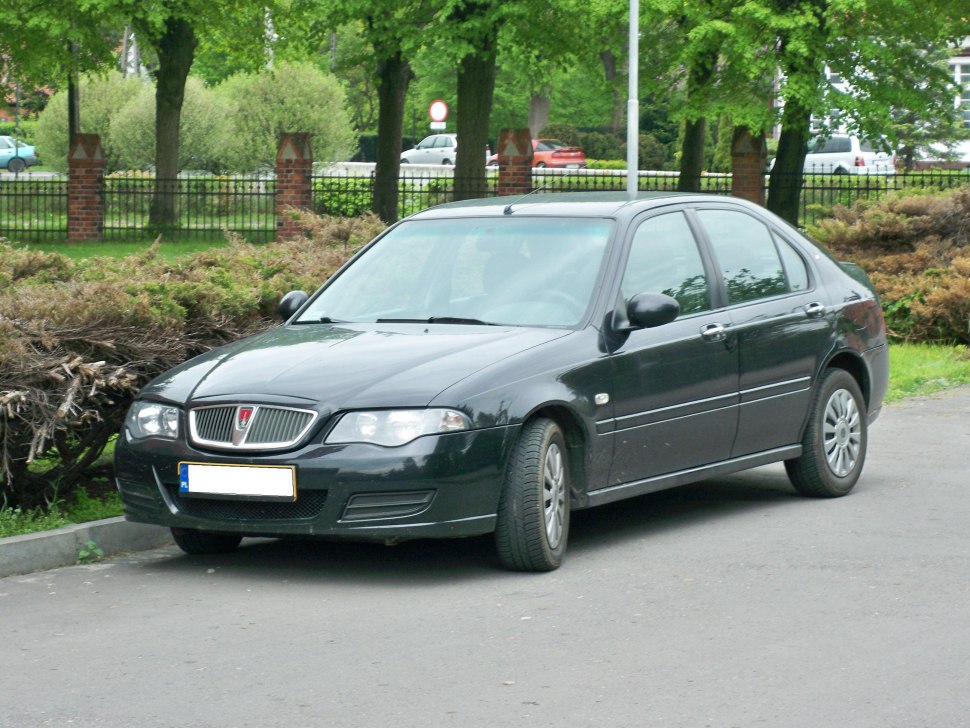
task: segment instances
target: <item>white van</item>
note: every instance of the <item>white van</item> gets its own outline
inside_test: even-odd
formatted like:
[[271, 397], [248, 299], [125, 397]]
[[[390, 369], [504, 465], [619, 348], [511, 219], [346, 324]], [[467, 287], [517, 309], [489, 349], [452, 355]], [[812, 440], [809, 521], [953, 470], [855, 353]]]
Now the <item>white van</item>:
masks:
[[804, 173], [829, 174], [895, 174], [895, 155], [878, 149], [869, 140], [861, 140], [857, 137], [841, 134], [837, 134], [827, 137], [819, 137], [809, 142], [809, 151], [805, 158]]

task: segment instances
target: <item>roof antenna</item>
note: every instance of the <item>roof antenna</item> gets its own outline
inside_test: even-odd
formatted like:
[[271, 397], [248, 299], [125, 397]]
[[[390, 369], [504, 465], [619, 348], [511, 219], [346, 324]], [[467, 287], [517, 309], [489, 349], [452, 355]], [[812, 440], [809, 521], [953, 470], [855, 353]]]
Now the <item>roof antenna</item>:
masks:
[[518, 197], [506, 206], [503, 211], [503, 215], [511, 215], [513, 211], [513, 205], [518, 204], [525, 198], [532, 195], [543, 191], [552, 183], [548, 182], [540, 187], [534, 188], [528, 192]]

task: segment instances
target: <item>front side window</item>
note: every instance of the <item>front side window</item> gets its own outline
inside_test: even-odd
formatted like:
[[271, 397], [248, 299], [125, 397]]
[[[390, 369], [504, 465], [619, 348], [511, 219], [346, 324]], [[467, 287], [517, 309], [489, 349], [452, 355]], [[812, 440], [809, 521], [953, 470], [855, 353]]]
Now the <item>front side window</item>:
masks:
[[784, 270], [769, 229], [758, 220], [742, 212], [710, 209], [698, 211], [698, 215], [708, 236], [724, 281], [730, 305], [788, 293], [788, 288]]
[[645, 221], [637, 228], [630, 252], [621, 286], [623, 297], [627, 301], [639, 293], [662, 293], [674, 298], [679, 302], [682, 315], [708, 310], [710, 306], [708, 283], [702, 260], [693, 235], [683, 213], [677, 212], [652, 217]]

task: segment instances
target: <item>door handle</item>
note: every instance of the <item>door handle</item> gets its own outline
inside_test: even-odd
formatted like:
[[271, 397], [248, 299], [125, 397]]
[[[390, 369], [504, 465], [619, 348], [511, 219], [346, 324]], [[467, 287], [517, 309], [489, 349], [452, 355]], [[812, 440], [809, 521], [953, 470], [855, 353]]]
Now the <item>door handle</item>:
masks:
[[703, 326], [700, 332], [703, 338], [708, 341], [724, 341], [726, 337], [725, 328], [724, 326], [718, 323], [712, 323]]
[[819, 302], [813, 302], [805, 305], [804, 310], [806, 315], [811, 318], [820, 318], [824, 316], [827, 310], [825, 305]]

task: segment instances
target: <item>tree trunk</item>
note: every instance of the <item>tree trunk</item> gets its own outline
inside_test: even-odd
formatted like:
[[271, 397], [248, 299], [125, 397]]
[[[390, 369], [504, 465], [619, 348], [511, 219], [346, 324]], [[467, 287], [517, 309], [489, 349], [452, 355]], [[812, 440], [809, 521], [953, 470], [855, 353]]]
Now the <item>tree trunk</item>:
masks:
[[[402, 56], [399, 50], [385, 52], [377, 62], [378, 124], [377, 157], [375, 169], [373, 211], [385, 222], [390, 224], [398, 219], [399, 192], [398, 188], [405, 102], [405, 98], [411, 75], [409, 63]], [[374, 48], [380, 54], [382, 49]]]
[[156, 43], [159, 64], [156, 73], [156, 138], [155, 161], [156, 174], [155, 193], [150, 213], [150, 226], [155, 229], [170, 227], [176, 224], [178, 217], [176, 193], [179, 168], [179, 127], [186, 80], [193, 61], [197, 40], [192, 25], [186, 19], [170, 17], [165, 20], [163, 33]]
[[686, 121], [680, 163], [680, 170], [677, 190], [684, 192], [701, 192], [701, 179], [704, 166], [704, 157], [707, 129], [706, 120], [703, 116], [694, 121]]
[[795, 226], [798, 220], [803, 173], [803, 168], [810, 134], [811, 110], [793, 100], [786, 104], [782, 117], [782, 128], [774, 164], [770, 173], [767, 208]]
[[492, 28], [480, 42], [475, 51], [462, 58], [459, 65], [457, 89], [457, 131], [459, 142], [455, 168], [454, 198], [458, 200], [482, 197], [485, 192], [485, 166], [489, 124], [496, 74], [496, 60], [497, 28]]
[[[704, 163], [707, 129], [707, 124], [704, 116], [693, 120], [686, 120], [681, 152], [680, 171], [678, 182], [678, 191], [689, 192], [701, 192], [701, 178], [704, 167]], [[717, 53], [710, 53], [700, 57], [688, 71], [687, 86], [688, 102], [704, 87], [708, 84], [713, 76], [717, 60]]]

